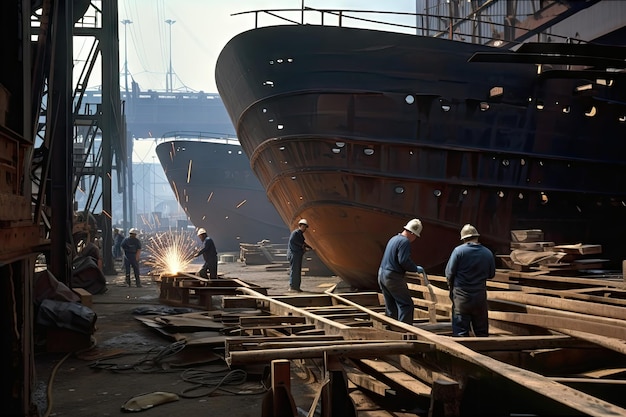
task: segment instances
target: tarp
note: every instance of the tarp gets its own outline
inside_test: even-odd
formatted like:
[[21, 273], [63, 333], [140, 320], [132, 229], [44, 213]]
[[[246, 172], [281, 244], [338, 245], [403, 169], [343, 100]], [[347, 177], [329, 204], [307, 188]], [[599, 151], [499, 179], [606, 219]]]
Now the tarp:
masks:
[[106, 278], [95, 262], [92, 257], [86, 256], [88, 257], [79, 257], [74, 260], [73, 265], [73, 270], [71, 283], [72, 288], [82, 288], [92, 294], [100, 294], [106, 292]]
[[60, 328], [70, 330], [89, 335], [93, 334], [97, 317], [95, 312], [91, 309], [79, 303], [51, 300], [47, 299], [43, 300], [38, 310], [36, 323], [47, 328]]

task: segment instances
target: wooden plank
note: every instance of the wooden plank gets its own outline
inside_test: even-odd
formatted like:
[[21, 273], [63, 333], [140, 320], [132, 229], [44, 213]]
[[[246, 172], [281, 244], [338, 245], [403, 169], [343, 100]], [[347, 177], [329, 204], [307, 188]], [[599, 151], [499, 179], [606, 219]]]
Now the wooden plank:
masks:
[[523, 304], [544, 307], [566, 311], [581, 313], [587, 315], [592, 315], [604, 318], [614, 318], [622, 320], [626, 320], [626, 308], [617, 306], [595, 303], [586, 301], [566, 299], [542, 295], [525, 293], [510, 291], [488, 291], [488, 300], [502, 300], [511, 301]]
[[555, 247], [555, 242], [511, 242], [510, 246], [511, 250], [519, 249], [523, 250], [536, 251], [541, 251], [550, 250]]
[[393, 414], [383, 409], [377, 404], [368, 396], [360, 390], [351, 389], [349, 395], [356, 408], [359, 417], [397, 417], [397, 413], [394, 412]]
[[567, 329], [559, 328], [561, 329], [555, 330], [566, 335], [595, 344], [602, 347], [609, 349], [622, 354], [626, 354], [626, 341], [619, 339], [611, 337], [603, 336], [591, 333], [583, 332]]
[[414, 341], [400, 342], [368, 343], [360, 344], [356, 342], [351, 345], [336, 345], [302, 348], [293, 348], [271, 349], [251, 351], [242, 351], [232, 352], [226, 360], [229, 366], [250, 363], [257, 363], [268, 362], [277, 358], [290, 359], [321, 358], [326, 354], [334, 356], [354, 358], [365, 357], [380, 357], [388, 355], [416, 353], [429, 351], [433, 349], [432, 344]]
[[562, 251], [571, 254], [589, 255], [590, 254], [598, 254], [602, 253], [602, 246], [597, 244], [586, 244], [578, 243], [580, 244], [560, 245], [554, 246], [554, 250], [558, 251]]
[[583, 322], [580, 318], [566, 317], [560, 317], [544, 314], [515, 313], [511, 312], [489, 311], [489, 318], [492, 319], [537, 326], [558, 331], [558, 329], [566, 329], [580, 331], [597, 335], [622, 339], [626, 339], [626, 326], [610, 325], [601, 323]]
[[457, 337], [453, 339], [459, 343], [477, 352], [499, 351], [510, 350], [514, 351], [527, 350], [550, 349], [561, 348], [581, 348], [595, 346], [587, 341], [578, 340], [572, 337], [563, 335], [520, 336], [506, 336], [472, 337]]
[[[435, 343], [437, 351], [448, 354], [465, 361], [471, 365], [475, 365], [490, 371], [545, 397], [553, 400], [557, 403], [591, 416], [602, 417], [609, 415], [626, 415], [626, 410], [608, 402], [555, 382], [541, 375], [525, 369], [515, 367], [478, 353], [461, 345], [447, 337], [436, 335], [414, 327], [407, 324], [394, 321], [399, 326], [408, 333], [414, 333], [419, 339]], [[382, 321], [390, 322], [392, 319], [372, 312], [372, 317], [377, 317]], [[340, 295], [332, 294], [337, 300], [352, 305], [348, 300], [344, 300]]]
[[255, 308], [257, 307], [257, 303], [256, 299], [248, 297], [238, 296], [223, 296], [222, 299], [222, 308]]
[[241, 317], [239, 323], [243, 327], [249, 328], [252, 327], [258, 327], [279, 325], [288, 324], [302, 324], [306, 323], [305, 317], [295, 316], [279, 316], [274, 315], [270, 316]]
[[416, 395], [430, 397], [431, 393], [431, 387], [400, 369], [393, 365], [385, 361], [379, 360], [365, 359], [355, 360], [355, 362], [361, 369], [365, 370], [369, 373], [375, 373], [377, 379], [387, 380], [394, 383], [415, 394]]
[[383, 397], [395, 395], [395, 391], [387, 384], [375, 378], [371, 375], [364, 372], [358, 368], [344, 364], [346, 375], [349, 381], [361, 389], [364, 389], [368, 391], [379, 395]]
[[511, 230], [511, 240], [515, 242], [527, 242], [542, 241], [544, 238], [544, 232], [540, 229], [528, 229], [526, 230]]

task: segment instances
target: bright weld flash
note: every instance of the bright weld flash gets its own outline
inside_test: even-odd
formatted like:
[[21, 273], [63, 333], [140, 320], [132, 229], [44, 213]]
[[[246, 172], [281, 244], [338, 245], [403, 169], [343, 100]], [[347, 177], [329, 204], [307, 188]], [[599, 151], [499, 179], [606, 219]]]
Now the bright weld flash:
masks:
[[196, 247], [196, 241], [190, 233], [176, 232], [166, 232], [152, 237], [146, 246], [151, 255], [149, 260], [145, 263], [153, 267], [153, 271], [159, 274], [168, 274], [173, 275], [179, 272], [184, 272], [186, 268], [193, 260], [197, 252]]

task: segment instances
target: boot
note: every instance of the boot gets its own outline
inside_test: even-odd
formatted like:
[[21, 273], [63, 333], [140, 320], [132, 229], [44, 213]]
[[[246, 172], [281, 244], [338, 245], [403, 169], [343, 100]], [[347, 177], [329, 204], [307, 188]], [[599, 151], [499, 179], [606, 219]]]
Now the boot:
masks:
[[141, 283], [140, 278], [137, 277], [135, 280], [137, 289], [138, 288], [141, 288], [142, 287]]
[[131, 285], [130, 276], [126, 276], [126, 284], [129, 288]]

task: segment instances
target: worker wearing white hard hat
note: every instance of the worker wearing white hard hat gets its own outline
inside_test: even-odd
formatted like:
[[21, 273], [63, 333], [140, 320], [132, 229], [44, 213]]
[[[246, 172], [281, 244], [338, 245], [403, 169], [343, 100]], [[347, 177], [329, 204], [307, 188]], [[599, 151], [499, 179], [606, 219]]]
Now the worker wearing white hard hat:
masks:
[[122, 241], [120, 246], [123, 252], [126, 283], [130, 288], [131, 284], [130, 273], [132, 268], [134, 273], [135, 283], [137, 287], [141, 287], [139, 263], [140, 256], [142, 247], [141, 242], [137, 237], [138, 231], [135, 227], [129, 230], [129, 236]]
[[196, 255], [196, 257], [203, 255], [204, 263], [198, 274], [200, 277], [211, 279], [218, 279], [217, 272], [218, 260], [216, 247], [212, 238], [208, 236], [207, 231], [203, 228], [198, 228], [196, 232], [203, 244], [202, 248]]
[[453, 303], [452, 320], [452, 328], [454, 336], [470, 336], [473, 330], [474, 336], [489, 336], [488, 310], [486, 281], [495, 276], [495, 258], [492, 252], [478, 241], [480, 235], [475, 227], [470, 224], [465, 224], [460, 230], [460, 237], [463, 243], [454, 248], [446, 266], [445, 273], [450, 292], [450, 297]]
[[301, 287], [301, 271], [304, 252], [312, 248], [306, 243], [304, 235], [309, 226], [306, 219], [303, 218], [298, 221], [298, 227], [291, 232], [288, 243], [287, 258], [290, 264], [289, 285], [289, 292], [302, 292]]
[[401, 232], [390, 238], [385, 248], [378, 272], [378, 282], [384, 297], [386, 314], [388, 316], [408, 324], [413, 325], [414, 304], [405, 277], [405, 272], [416, 272], [425, 274], [424, 268], [416, 264], [411, 257], [411, 244], [420, 236], [423, 226], [419, 219], [415, 218], [408, 221]]

